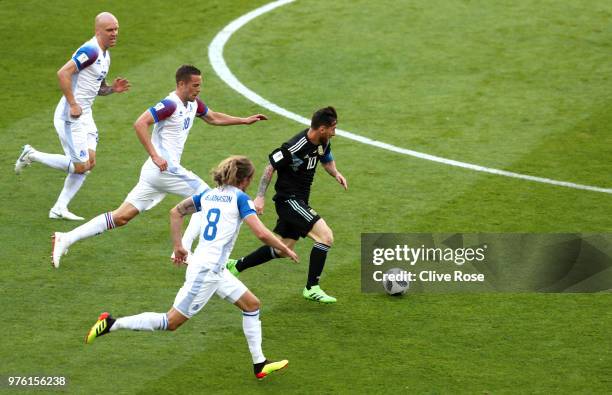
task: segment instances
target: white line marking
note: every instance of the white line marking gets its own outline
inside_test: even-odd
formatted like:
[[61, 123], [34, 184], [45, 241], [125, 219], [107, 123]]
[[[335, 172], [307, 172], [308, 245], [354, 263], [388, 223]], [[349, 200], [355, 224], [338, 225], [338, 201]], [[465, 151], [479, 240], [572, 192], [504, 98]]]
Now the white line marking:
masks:
[[[249, 89], [238, 80], [229, 69], [223, 57], [224, 46], [235, 32], [257, 17], [284, 5], [294, 2], [296, 0], [280, 0], [269, 3], [246, 14], [231, 22], [218, 33], [210, 44], [208, 52], [209, 59], [214, 70], [223, 81], [233, 89], [253, 102], [271, 111], [305, 125], [310, 125], [310, 120], [276, 105]], [[337, 128], [336, 134], [343, 137], [365, 144], [402, 154], [443, 164], [497, 175], [577, 189], [612, 194], [612, 188], [606, 188], [579, 184], [517, 173], [444, 158], [403, 148], [355, 134]]]

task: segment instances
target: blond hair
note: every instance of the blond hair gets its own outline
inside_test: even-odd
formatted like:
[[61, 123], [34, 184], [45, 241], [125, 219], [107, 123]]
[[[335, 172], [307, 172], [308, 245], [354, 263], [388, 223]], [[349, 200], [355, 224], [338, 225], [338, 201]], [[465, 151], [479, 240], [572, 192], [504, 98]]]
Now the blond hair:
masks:
[[243, 180], [250, 177], [254, 174], [255, 168], [251, 160], [245, 156], [230, 156], [219, 163], [217, 167], [210, 172], [215, 182], [218, 186], [227, 185], [237, 186], [241, 184]]

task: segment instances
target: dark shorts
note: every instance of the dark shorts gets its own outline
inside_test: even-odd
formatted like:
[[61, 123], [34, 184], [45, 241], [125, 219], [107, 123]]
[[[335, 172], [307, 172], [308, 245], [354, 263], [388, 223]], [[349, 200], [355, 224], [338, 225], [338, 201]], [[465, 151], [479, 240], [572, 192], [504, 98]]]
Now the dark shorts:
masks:
[[282, 237], [297, 240], [301, 237], [306, 237], [317, 221], [321, 218], [316, 211], [306, 204], [303, 200], [289, 199], [285, 199], [279, 198], [275, 203], [276, 210], [278, 217], [274, 232]]

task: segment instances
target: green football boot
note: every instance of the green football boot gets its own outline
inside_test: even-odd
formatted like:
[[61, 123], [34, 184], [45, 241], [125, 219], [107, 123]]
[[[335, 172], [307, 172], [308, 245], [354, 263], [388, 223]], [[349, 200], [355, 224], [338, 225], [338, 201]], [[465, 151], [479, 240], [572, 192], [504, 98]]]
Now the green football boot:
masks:
[[91, 328], [87, 334], [85, 338], [85, 344], [91, 344], [98, 337], [107, 334], [112, 326], [114, 324], [115, 320], [108, 312], [104, 312], [99, 316], [97, 321]]
[[326, 294], [320, 287], [321, 286], [316, 285], [311, 287], [310, 289], [304, 288], [303, 292], [303, 296], [305, 299], [327, 304], [336, 303], [337, 299], [333, 297]]
[[228, 260], [226, 263], [226, 267], [235, 277], [239, 277], [240, 273], [236, 268], [236, 263], [237, 265], [238, 260], [234, 259], [228, 259]]
[[254, 364], [255, 375], [257, 379], [262, 380], [271, 373], [285, 368], [288, 364], [288, 360], [283, 360], [275, 362], [270, 362], [266, 360], [263, 364]]

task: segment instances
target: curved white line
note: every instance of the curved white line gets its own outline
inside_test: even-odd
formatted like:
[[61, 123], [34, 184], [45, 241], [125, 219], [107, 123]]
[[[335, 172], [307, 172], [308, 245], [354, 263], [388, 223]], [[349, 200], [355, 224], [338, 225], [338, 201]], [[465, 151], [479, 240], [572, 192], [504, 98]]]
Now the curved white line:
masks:
[[[236, 19], [223, 28], [215, 37], [209, 47], [208, 54], [212, 67], [219, 77], [233, 89], [253, 102], [271, 111], [305, 125], [310, 125], [310, 120], [287, 110], [265, 99], [242, 84], [233, 74], [228, 67], [223, 57], [224, 46], [233, 34], [253, 19], [278, 7], [294, 2], [296, 0], [279, 0], [267, 4], [248, 13]], [[377, 147], [394, 152], [456, 167], [514, 178], [577, 189], [612, 194], [612, 188], [607, 188], [585, 185], [522, 174], [453, 160], [411, 150], [399, 147], [342, 130], [337, 129], [336, 134], [343, 137], [365, 144]]]

